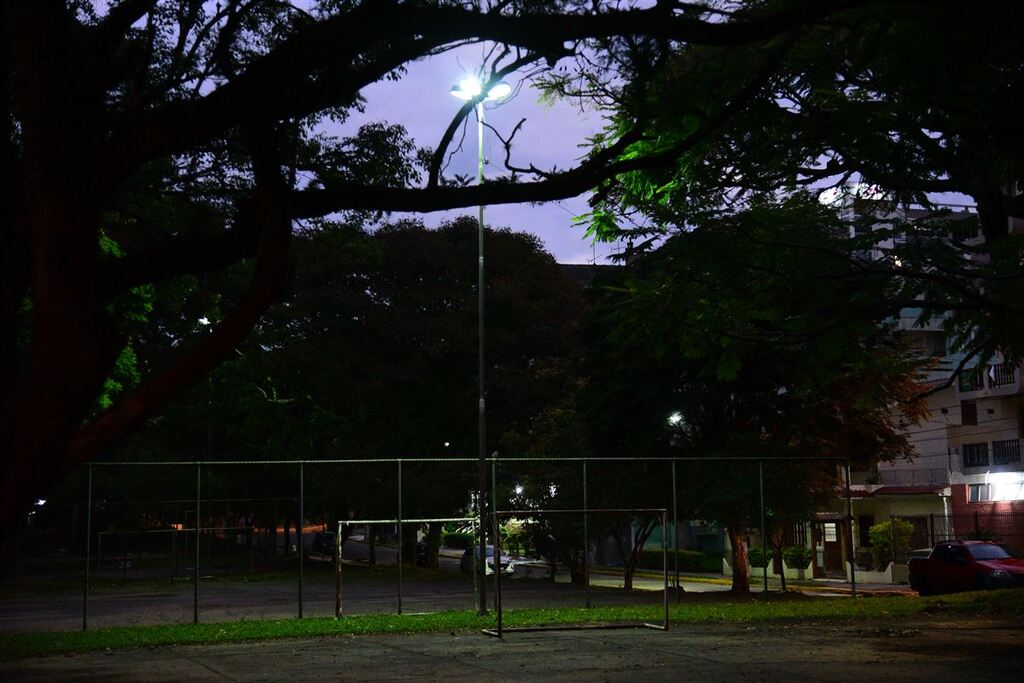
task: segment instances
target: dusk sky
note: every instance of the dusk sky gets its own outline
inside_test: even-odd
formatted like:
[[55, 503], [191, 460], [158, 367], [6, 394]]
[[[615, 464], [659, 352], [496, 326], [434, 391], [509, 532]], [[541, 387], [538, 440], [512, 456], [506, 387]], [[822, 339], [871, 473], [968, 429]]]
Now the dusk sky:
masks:
[[[362, 124], [377, 121], [403, 124], [418, 145], [434, 148], [462, 102], [450, 95], [450, 88], [479, 67], [484, 49], [478, 45], [464, 47], [410, 65], [406, 76], [397, 82], [381, 81], [362, 91], [366, 101], [366, 112], [352, 117], [343, 128], [344, 134], [351, 134]], [[485, 113], [485, 121], [507, 136], [522, 117], [528, 119], [517, 135], [513, 150], [513, 163], [519, 166], [534, 166], [546, 170], [556, 166], [565, 170], [584, 152], [579, 146], [602, 125], [600, 115], [583, 111], [567, 101], [550, 106], [538, 104], [539, 91], [524, 86], [516, 97], [497, 104], [490, 103]], [[560, 262], [583, 263], [596, 259], [602, 263], [610, 253], [621, 251], [621, 245], [609, 244], [592, 245], [581, 227], [573, 225], [572, 218], [587, 211], [585, 196], [538, 206], [510, 205], [487, 207], [485, 214], [486, 224], [535, 233]], [[450, 177], [457, 173], [475, 176], [477, 164], [476, 119], [471, 115], [462, 150], [453, 157], [446, 174]], [[485, 129], [485, 155], [490, 162], [484, 173], [490, 176], [502, 173], [505, 150], [491, 131]], [[428, 225], [434, 225], [451, 216], [476, 214], [474, 208], [450, 212], [436, 212], [424, 216]], [[452, 148], [460, 139], [458, 133]]]

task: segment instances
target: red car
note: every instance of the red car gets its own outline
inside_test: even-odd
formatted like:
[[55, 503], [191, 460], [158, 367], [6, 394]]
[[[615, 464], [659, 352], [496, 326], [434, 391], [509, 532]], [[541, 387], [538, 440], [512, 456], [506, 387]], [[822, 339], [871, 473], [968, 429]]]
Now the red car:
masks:
[[938, 543], [927, 558], [919, 557], [911, 558], [909, 564], [910, 586], [921, 595], [992, 588], [1024, 587], [1024, 560], [1013, 558], [1002, 546], [990, 541], [967, 541], [955, 540]]

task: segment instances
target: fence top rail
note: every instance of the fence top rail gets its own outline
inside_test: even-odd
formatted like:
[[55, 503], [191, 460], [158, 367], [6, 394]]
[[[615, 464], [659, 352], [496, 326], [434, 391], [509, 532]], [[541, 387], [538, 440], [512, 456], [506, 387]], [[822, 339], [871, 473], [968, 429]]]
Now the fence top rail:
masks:
[[452, 522], [475, 522], [479, 519], [474, 515], [473, 517], [457, 517], [435, 518], [405, 518], [399, 519], [395, 518], [385, 519], [340, 520], [338, 522], [339, 527], [345, 525], [375, 524], [380, 523], [394, 524], [399, 523], [429, 523]]
[[514, 510], [506, 510], [498, 511], [494, 514], [502, 516], [558, 513], [571, 514], [617, 513], [651, 513], [663, 514], [667, 513], [668, 508], [588, 508], [584, 509], [536, 509]]
[[465, 458], [376, 458], [297, 460], [219, 460], [197, 461], [163, 461], [141, 462], [125, 461], [88, 463], [86, 467], [105, 467], [126, 466], [141, 467], [164, 466], [222, 466], [245, 465], [307, 465], [354, 464], [438, 463], [517, 462], [676, 462], [732, 461], [763, 462], [816, 461], [848, 462], [847, 458], [828, 456], [790, 456], [768, 457], [726, 456], [671, 457], [639, 456], [585, 457], [511, 457]]

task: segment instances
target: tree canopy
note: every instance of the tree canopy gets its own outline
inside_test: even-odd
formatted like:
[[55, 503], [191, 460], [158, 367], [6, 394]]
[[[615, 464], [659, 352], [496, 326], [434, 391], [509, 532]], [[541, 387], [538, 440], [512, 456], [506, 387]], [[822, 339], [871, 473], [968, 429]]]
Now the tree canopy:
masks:
[[[849, 264], [856, 247], [833, 212], [797, 196], [781, 206], [756, 206], [735, 216], [702, 222], [691, 232], [678, 235], [634, 265], [596, 310], [586, 337], [591, 340], [586, 385], [581, 395], [596, 453], [726, 458], [721, 462], [695, 461], [681, 463], [681, 509], [696, 518], [711, 520], [728, 529], [734, 542], [734, 571], [745, 567], [738, 541], [747, 526], [759, 526], [757, 459], [765, 460], [766, 505], [773, 511], [773, 526], [803, 520], [835, 496], [840, 463], [863, 467], [913, 454], [904, 429], [924, 417], [923, 402], [916, 399], [918, 359], [890, 326], [879, 326], [877, 307], [888, 299], [894, 278], [881, 276], [866, 280]], [[664, 468], [646, 478], [640, 469], [634, 486], [649, 490], [663, 489]], [[747, 590], [746, 574], [734, 575], [734, 589]]]
[[[677, 227], [748, 190], [781, 191], [803, 179], [853, 172], [914, 199], [930, 189], [965, 191], [977, 200], [987, 249], [996, 249], [1008, 219], [1024, 212], [1014, 182], [1022, 148], [1011, 127], [1020, 93], [1022, 62], [1009, 0], [969, 9], [951, 0], [781, 0], [723, 3], [659, 2], [649, 6], [564, 0], [496, 2], [321, 0], [304, 9], [279, 0], [120, 0], [19, 0], [0, 9], [0, 80], [3, 138], [0, 160], [0, 447], [6, 459], [0, 511], [3, 539], [10, 539], [24, 509], [76, 465], [88, 461], [230, 356], [285, 287], [294, 228], [336, 214], [374, 218], [391, 211], [430, 211], [484, 204], [544, 201], [595, 191], [595, 227], [603, 233], [615, 208], [640, 209]], [[360, 92], [380, 79], [401, 79], [406, 64], [462, 45], [487, 41], [496, 46], [481, 74], [488, 83], [522, 74], [545, 84], [552, 96], [580, 96], [615, 114], [607, 130], [568, 171], [512, 166], [500, 180], [468, 188], [443, 177], [442, 162], [455, 129], [477, 104], [471, 100], [458, 110], [433, 149], [424, 149], [384, 123], [343, 141], [325, 134], [325, 127], [364, 105]], [[126, 352], [135, 336], [154, 333], [119, 305], [148, 286], [210, 276], [241, 262], [250, 276], [203, 334], [187, 329], [157, 371], [132, 378]], [[951, 285], [952, 302], [994, 319], [997, 336], [1019, 316], [1019, 258], [994, 254], [988, 283], [973, 300]], [[978, 294], [975, 273], [966, 278], [952, 277]], [[116, 254], [100, 245], [103, 234], [119, 246]]]

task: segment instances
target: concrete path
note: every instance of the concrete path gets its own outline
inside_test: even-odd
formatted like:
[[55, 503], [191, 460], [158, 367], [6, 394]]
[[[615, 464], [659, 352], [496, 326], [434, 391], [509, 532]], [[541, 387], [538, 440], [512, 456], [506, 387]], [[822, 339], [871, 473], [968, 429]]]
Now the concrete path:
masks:
[[878, 623], [822, 621], [752, 626], [712, 624], [685, 626], [665, 632], [646, 630], [583, 631], [509, 634], [501, 641], [476, 633], [344, 637], [206, 646], [172, 647], [27, 659], [0, 664], [0, 678], [6, 682], [38, 680], [95, 681], [292, 681], [333, 680], [356, 681], [450, 681], [552, 683], [567, 681], [833, 681], [909, 682], [982, 681], [986, 682], [1019, 681], [1024, 665], [1024, 623], [971, 618], [954, 621], [932, 619]]

